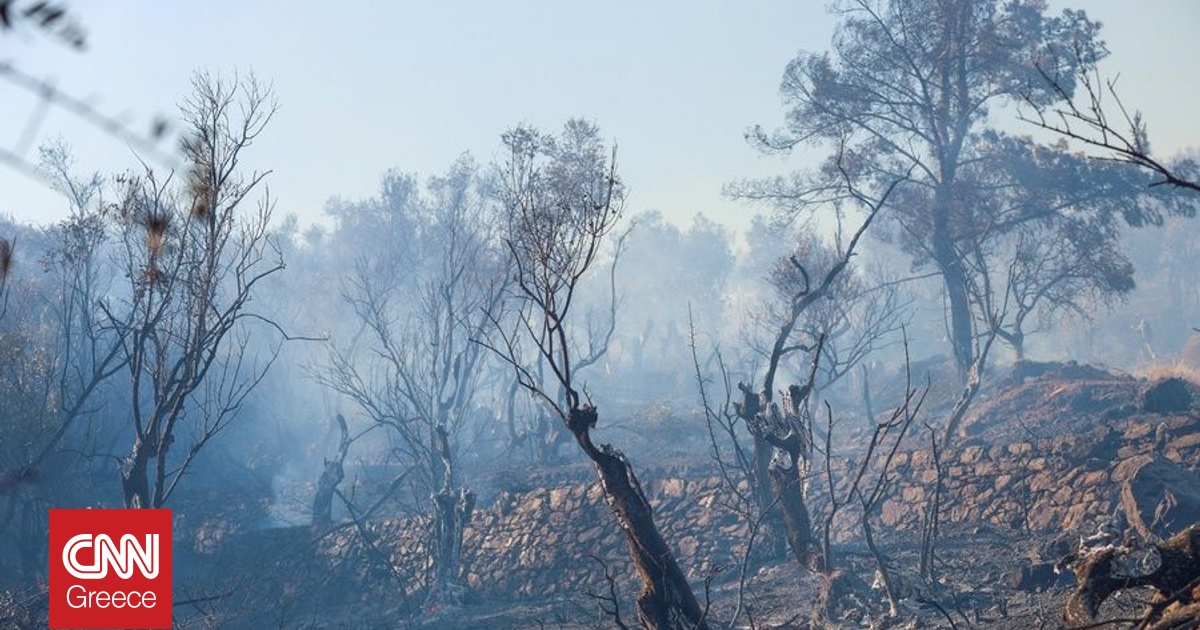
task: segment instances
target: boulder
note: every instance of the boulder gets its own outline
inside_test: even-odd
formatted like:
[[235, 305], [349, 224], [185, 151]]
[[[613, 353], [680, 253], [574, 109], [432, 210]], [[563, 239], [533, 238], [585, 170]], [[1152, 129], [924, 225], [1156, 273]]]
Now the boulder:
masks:
[[1157, 457], [1144, 459], [1134, 472], [1121, 483], [1121, 507], [1129, 523], [1145, 538], [1151, 540], [1161, 540], [1200, 520], [1200, 476], [1164, 458]]
[[1190, 408], [1192, 401], [1192, 396], [1187, 384], [1183, 379], [1172, 377], [1157, 381], [1148, 388], [1142, 396], [1143, 408], [1147, 413], [1166, 414], [1173, 414], [1186, 412]]

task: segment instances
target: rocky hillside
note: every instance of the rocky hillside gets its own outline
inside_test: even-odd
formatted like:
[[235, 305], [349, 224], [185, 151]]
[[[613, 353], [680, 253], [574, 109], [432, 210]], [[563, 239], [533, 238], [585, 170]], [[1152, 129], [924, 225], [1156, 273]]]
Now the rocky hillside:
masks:
[[[887, 546], [898, 554], [913, 541], [941, 480], [941, 519], [947, 532], [1001, 539], [1025, 550], [999, 577], [1016, 591], [1049, 585], [1056, 580], [1045, 569], [1071, 547], [1062, 532], [1087, 533], [1115, 519], [1150, 537], [1164, 536], [1200, 519], [1200, 416], [1191, 404], [1192, 385], [1174, 380], [1152, 383], [1071, 364], [1029, 368], [1015, 375], [1002, 390], [979, 402], [963, 428], [959, 444], [942, 454], [940, 476], [930, 451], [913, 447], [894, 460], [892, 489], [879, 514]], [[214, 576], [256, 575], [254, 581], [237, 584], [249, 601], [268, 599], [297, 618], [325, 619], [348, 606], [381, 620], [436, 618], [440, 611], [421, 610], [425, 573], [426, 524], [421, 518], [342, 525], [331, 532], [297, 528], [247, 533], [193, 554], [191, 578], [202, 583]], [[625, 567], [623, 541], [595, 482], [577, 482], [499, 494], [491, 504], [477, 508], [464, 541], [466, 577], [475, 602], [571, 601], [606, 590], [605, 569], [617, 576], [616, 587], [627, 596], [637, 591]], [[735, 577], [749, 539], [750, 523], [725, 506], [728, 494], [717, 476], [698, 462], [685, 470], [663, 471], [638, 461], [658, 522], [693, 581], [727, 585]], [[853, 555], [861, 535], [850, 515], [834, 524], [833, 539]], [[828, 498], [822, 480], [816, 479], [810, 487], [814, 513], [823, 513]], [[843, 478], [852, 461], [833, 461], [835, 478]]]

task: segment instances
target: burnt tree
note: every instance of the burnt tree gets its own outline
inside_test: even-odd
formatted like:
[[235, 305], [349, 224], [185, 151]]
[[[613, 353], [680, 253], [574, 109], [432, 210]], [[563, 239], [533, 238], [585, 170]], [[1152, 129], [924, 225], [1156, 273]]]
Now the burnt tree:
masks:
[[199, 74], [193, 81], [194, 93], [181, 107], [189, 130], [182, 149], [191, 165], [181, 188], [148, 169], [145, 175], [122, 178], [121, 197], [115, 208], [118, 255], [128, 284], [120, 294], [97, 302], [99, 326], [111, 328], [122, 339], [117, 360], [127, 374], [133, 444], [119, 467], [125, 507], [161, 508], [205, 445], [237, 416], [246, 398], [259, 383], [277, 355], [277, 343], [262, 354], [251, 344], [252, 328], [260, 325], [281, 333], [278, 326], [249, 307], [262, 282], [285, 267], [268, 231], [273, 204], [265, 194], [255, 211], [245, 211], [248, 199], [259, 187], [267, 173], [242, 174], [238, 164], [272, 117], [276, 105], [269, 89], [252, 78], [230, 82]]
[[[1160, 221], [1164, 203], [1131, 176], [1128, 169], [1086, 160], [1059, 145], [1047, 145], [1003, 131], [1005, 106], [1026, 100], [1044, 108], [1058, 107], [1074, 94], [1076, 71], [1090, 71], [1106, 53], [1096, 24], [1083, 11], [1065, 10], [1055, 16], [1041, 1], [844, 0], [833, 5], [839, 21], [828, 52], [802, 52], [785, 67], [780, 89], [788, 114], [778, 130], [752, 129], [748, 137], [763, 151], [785, 153], [804, 147], [829, 147], [851, 157], [848, 178], [827, 163], [792, 176], [734, 184], [733, 195], [770, 202], [784, 215], [810, 217], [846, 196], [849, 185], [876, 189], [908, 169], [913, 181], [897, 191], [884, 228], [912, 261], [914, 270], [938, 277], [946, 302], [946, 324], [961, 383], [966, 385], [981, 348], [977, 340], [992, 328], [1009, 327], [1019, 348], [1021, 334], [1034, 331], [992, 320], [996, 309], [981, 299], [980, 291], [1006, 296], [1005, 273], [1022, 256], [1043, 255], [1047, 249], [1029, 247], [1028, 237], [1056, 239], [1063, 230], [1079, 232], [1117, 255], [1099, 266], [1087, 258], [1092, 248], [1065, 252], [1085, 255], [1066, 260], [1072, 279], [1065, 283], [1057, 269], [1041, 269], [1036, 259], [1023, 270], [1024, 281], [1038, 286], [1021, 288], [1029, 305], [1045, 317], [1071, 312], [1051, 299], [1030, 299], [1046, 289], [1079, 305], [1093, 292], [1119, 297], [1130, 285], [1116, 239], [1122, 219], [1131, 224]], [[1054, 89], [1039, 76], [1042, 68], [1051, 68], [1065, 79]]]
[[[850, 187], [852, 197], [869, 208], [866, 217], [847, 243], [837, 248], [837, 257], [815, 284], [804, 264], [793, 255], [784, 263], [792, 267], [795, 277], [786, 308], [782, 310], [776, 323], [778, 327], [769, 350], [766, 370], [761, 388], [756, 393], [750, 385], [739, 383], [743, 401], [734, 409], [754, 437], [754, 465], [760, 488], [772, 488], [773, 498], [770, 502], [779, 504], [782, 510], [787, 540], [796, 559], [803, 566], [814, 569], [823, 565], [814, 554], [816, 543], [804, 498], [806, 480], [811, 460], [812, 428], [807, 408], [826, 343], [826, 336], [819, 332], [815, 339], [799, 339], [798, 325], [805, 314], [822, 300], [838, 300], [835, 289], [840, 276], [846, 272], [862, 237], [902, 179], [897, 179], [890, 184], [879, 199], [871, 199]], [[772, 401], [776, 378], [782, 361], [797, 352], [812, 352], [812, 361], [806, 384], [789, 386], [786, 392], [782, 409]]]
[[1070, 627], [1095, 627], [1105, 624], [1094, 622], [1101, 606], [1108, 597], [1124, 589], [1150, 587], [1156, 592], [1141, 619], [1124, 621], [1137, 622], [1137, 627], [1158, 630], [1193, 628], [1200, 615], [1200, 523], [1177, 533], [1166, 540], [1151, 545], [1107, 544], [1091, 550], [1080, 550], [1072, 568], [1078, 580], [1078, 586], [1067, 602], [1064, 619]]
[[346, 421], [342, 414], [337, 414], [334, 419], [339, 431], [339, 441], [336, 453], [333, 458], [324, 458], [323, 463], [323, 470], [319, 479], [312, 506], [312, 525], [327, 525], [333, 523], [332, 514], [333, 500], [336, 494], [338, 486], [344, 478], [344, 462], [352, 442]]
[[461, 562], [463, 530], [473, 510], [474, 495], [465, 487], [460, 462], [460, 439], [476, 407], [488, 352], [477, 342], [490, 333], [492, 313], [503, 296], [510, 275], [499, 235], [500, 214], [474, 161], [466, 155], [455, 162], [446, 174], [430, 178], [423, 188], [413, 176], [391, 173], [385, 176], [381, 198], [356, 205], [357, 211], [339, 213], [339, 231], [355, 237], [357, 220], [373, 227], [374, 234], [360, 234], [372, 255], [359, 258], [342, 291], [364, 333], [347, 343], [332, 346], [329, 363], [316, 371], [317, 381], [349, 399], [371, 426], [386, 431], [391, 447], [385, 457], [410, 472], [413, 501], [402, 504], [406, 510], [430, 514], [430, 565], [428, 608], [438, 610], [459, 604], [466, 591]]
[[[562, 421], [581, 451], [594, 463], [606, 499], [629, 545], [631, 558], [643, 586], [636, 605], [640, 622], [649, 629], [707, 628], [706, 615], [655, 521], [652, 508], [627, 458], [611, 445], [595, 443], [591, 434], [599, 419], [598, 408], [582, 393], [576, 370], [581, 342], [575, 337], [574, 310], [580, 284], [596, 265], [607, 236], [613, 231], [621, 215], [625, 189], [616, 172], [615, 155], [609, 160], [595, 125], [571, 119], [557, 138], [527, 127], [515, 128], [503, 135], [507, 160], [500, 168], [507, 215], [506, 241], [516, 270], [512, 293], [515, 314], [488, 345], [515, 369], [522, 386]], [[530, 367], [540, 360], [561, 392], [543, 386]], [[494, 319], [499, 323], [504, 315], [497, 313]]]

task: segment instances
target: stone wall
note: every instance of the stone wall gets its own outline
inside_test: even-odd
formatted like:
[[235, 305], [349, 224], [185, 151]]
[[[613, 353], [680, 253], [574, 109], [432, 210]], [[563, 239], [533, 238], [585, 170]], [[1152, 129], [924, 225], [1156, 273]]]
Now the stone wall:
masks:
[[[1200, 463], [1200, 419], [1190, 416], [1179, 416], [1151, 421], [1144, 419], [1100, 427], [1082, 435], [1070, 435], [990, 447], [968, 446], [952, 454], [944, 466], [947, 496], [942, 517], [946, 522], [984, 524], [1002, 528], [1040, 532], [1071, 530], [1094, 526], [1096, 519], [1113, 514], [1119, 504], [1121, 485], [1154, 453], [1192, 470]], [[927, 451], [899, 455], [896, 470], [902, 480], [898, 492], [884, 504], [882, 518], [886, 525], [904, 530], [913, 527], [919, 518], [921, 505], [935, 476]], [[1155, 438], [1159, 422], [1166, 427], [1167, 442], [1156, 449]]]
[[[1188, 415], [1118, 422], [1081, 434], [991, 446], [970, 445], [946, 454], [941, 519], [950, 525], [990, 527], [1013, 534], [1089, 529], [1119, 508], [1122, 484], [1156, 453], [1193, 471], [1200, 465], [1200, 417]], [[603, 573], [590, 555], [619, 564], [625, 555], [624, 542], [595, 482], [516, 494], [503, 494], [493, 506], [476, 512], [464, 542], [470, 585], [486, 596], [529, 596], [584, 592]], [[716, 566], [733, 566], [739, 561], [748, 533], [748, 524], [720, 504], [723, 495], [718, 478], [654, 478], [653, 470], [641, 473], [659, 525], [693, 579], [700, 579]], [[894, 464], [896, 483], [878, 518], [888, 533], [916, 532], [937, 479], [929, 451], [899, 453]], [[851, 511], [835, 523], [833, 540], [846, 543], [860, 538]], [[816, 478], [809, 489], [815, 520], [825, 511], [828, 502], [824, 479]], [[1155, 448], [1159, 422], [1166, 427], [1167, 441]], [[834, 477], [845, 477], [845, 462], [837, 462]]]
[[[986, 526], [1012, 537], [1076, 529], [1093, 530], [1097, 521], [1120, 507], [1122, 485], [1148, 460], [1169, 461], [1194, 472], [1200, 464], [1200, 416], [1190, 415], [1131, 417], [1071, 435], [988, 446], [968, 444], [944, 455], [945, 485], [942, 522], [960, 532]], [[603, 588], [603, 571], [596, 558], [612, 567], [620, 578], [622, 593], [635, 593], [623, 538], [596, 481], [516, 493], [501, 492], [492, 504], [477, 509], [465, 535], [464, 554], [467, 582], [481, 598], [518, 599], [563, 595], [576, 596]], [[295, 565], [279, 566], [276, 578], [262, 579], [260, 588], [299, 598], [306, 590], [294, 584], [308, 573], [324, 574], [323, 583], [374, 585], [356, 592], [367, 599], [395, 592], [397, 582], [403, 585], [402, 596], [419, 602], [428, 565], [425, 549], [428, 527], [424, 519], [373, 521], [364, 534], [345, 524], [332, 536], [306, 528], [252, 532], [208, 556], [222, 574], [249, 574], [250, 567], [234, 565], [254, 562], [270, 547], [280, 552], [270, 556], [294, 558]], [[635, 462], [659, 524], [690, 578], [698, 582], [716, 567], [736, 568], [748, 537], [749, 524], [722, 505], [725, 494], [717, 477], [692, 473], [686, 477], [661, 472]], [[899, 453], [894, 466], [895, 485], [877, 517], [885, 544], [917, 531], [937, 479], [929, 451]], [[833, 539], [841, 543], [861, 540], [854, 513], [849, 511], [835, 523]], [[826, 510], [825, 480], [818, 478], [811, 483], [810, 500], [815, 522]], [[847, 463], [836, 461], [835, 477], [845, 479]]]
[[[624, 537], [603, 498], [598, 482], [534, 491], [517, 495], [503, 494], [491, 508], [476, 512], [464, 540], [468, 584], [485, 596], [538, 596], [582, 592], [596, 584], [596, 578], [604, 573], [598, 560], [623, 570], [626, 556]], [[720, 483], [715, 479], [670, 478], [645, 482], [644, 488], [654, 508], [657, 522], [676, 550], [682, 565], [696, 575], [702, 575], [717, 564], [729, 565], [746, 538], [747, 528], [730, 510], [719, 508]]]

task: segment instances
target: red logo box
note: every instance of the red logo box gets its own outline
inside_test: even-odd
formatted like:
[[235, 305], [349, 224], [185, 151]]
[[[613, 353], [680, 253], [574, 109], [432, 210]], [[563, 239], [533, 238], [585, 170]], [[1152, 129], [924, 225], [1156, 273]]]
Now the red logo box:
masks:
[[171, 532], [172, 518], [169, 509], [50, 509], [49, 514], [49, 628], [172, 628]]

